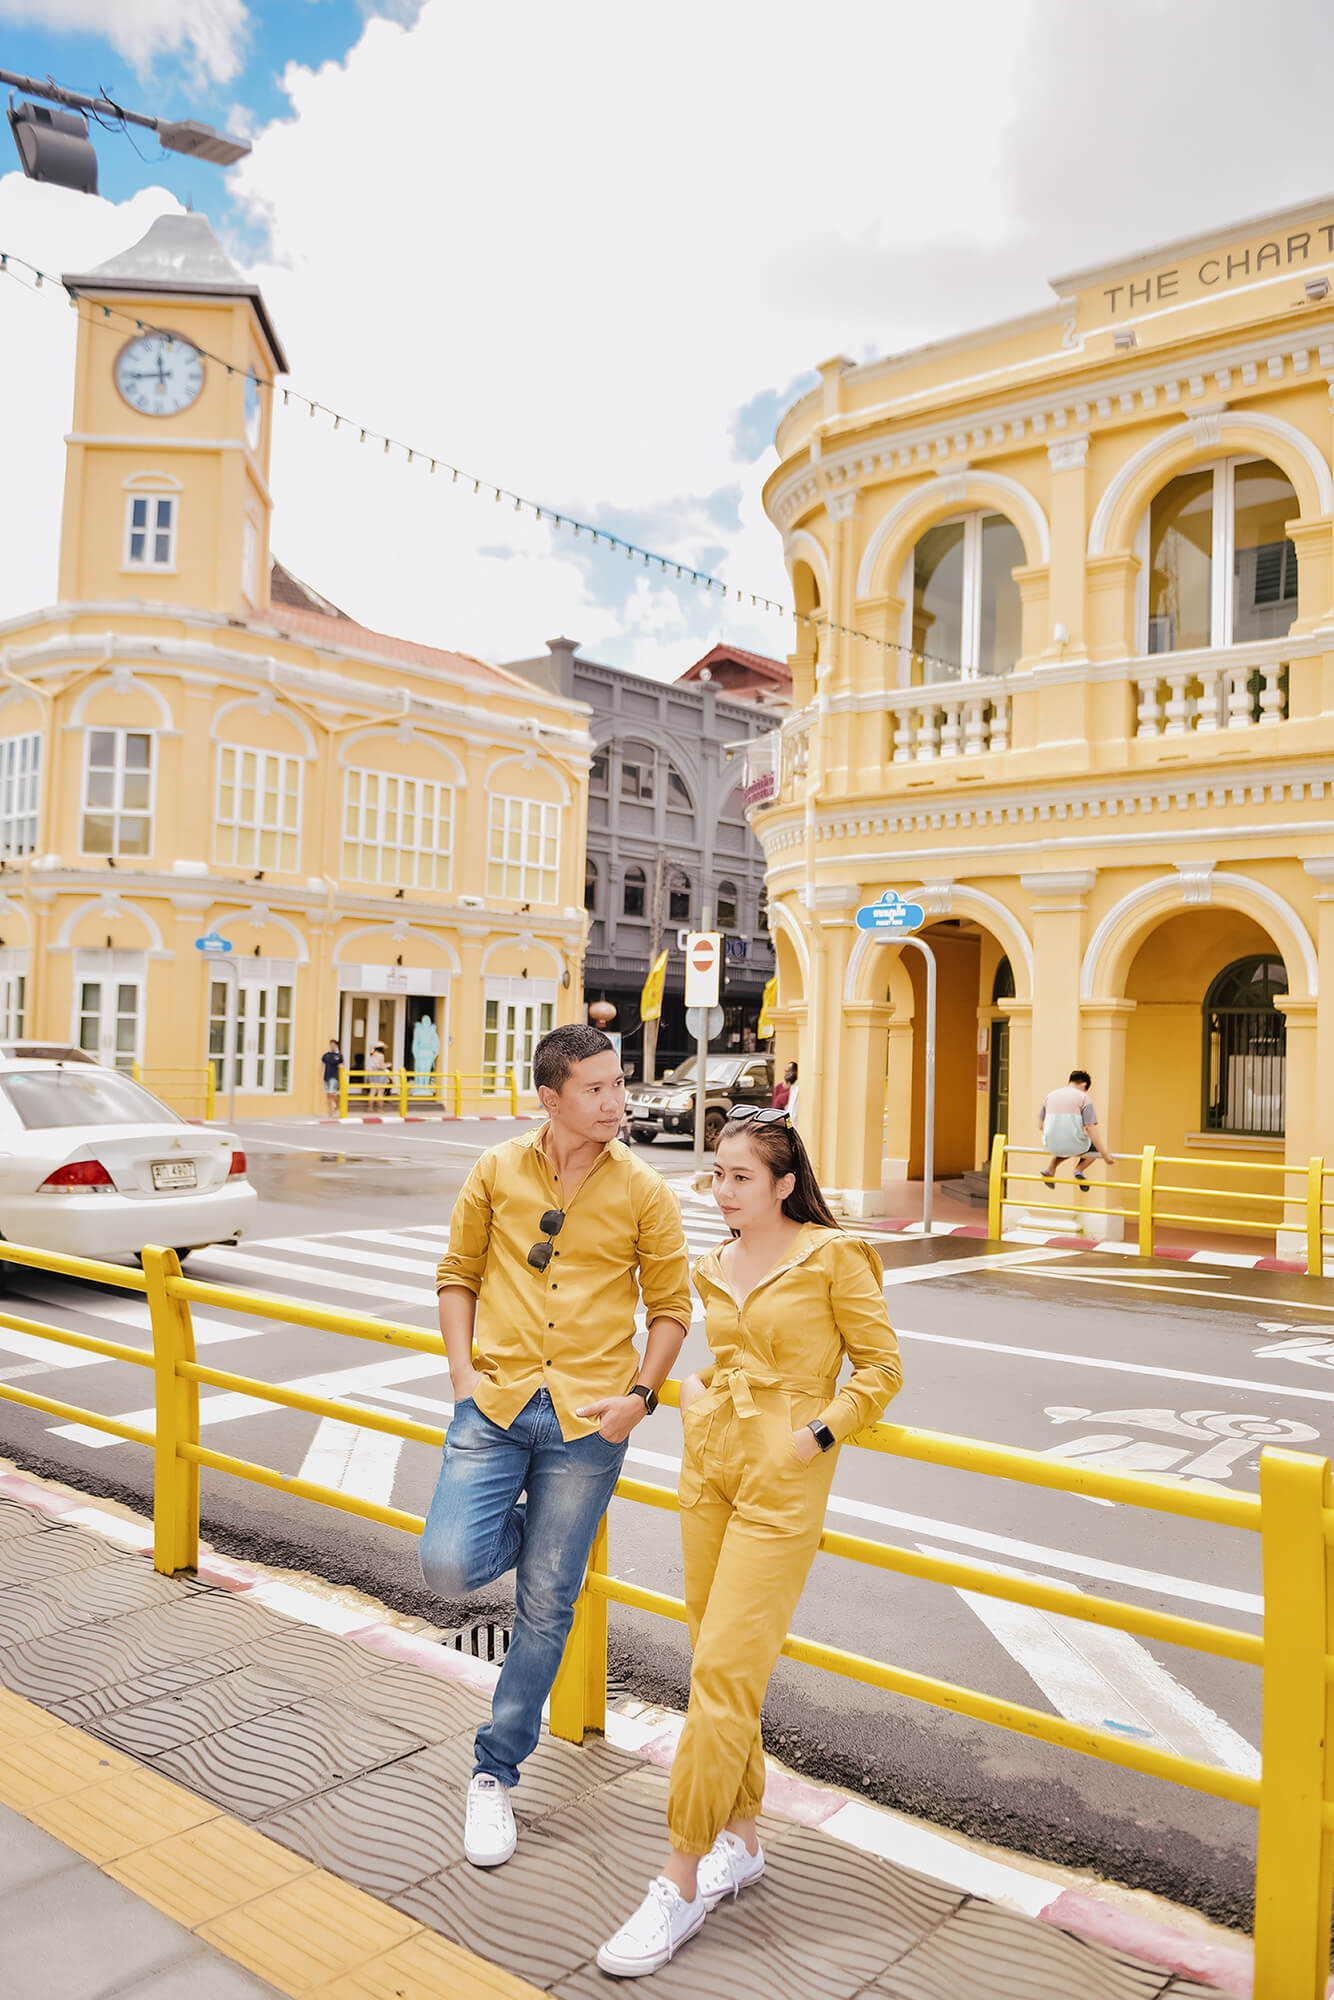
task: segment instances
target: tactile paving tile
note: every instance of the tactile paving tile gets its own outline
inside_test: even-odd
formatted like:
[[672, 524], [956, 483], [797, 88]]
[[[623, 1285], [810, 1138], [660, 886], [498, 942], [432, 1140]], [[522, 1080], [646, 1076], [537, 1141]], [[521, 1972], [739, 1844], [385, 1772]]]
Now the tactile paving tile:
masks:
[[197, 1739], [155, 1760], [158, 1770], [249, 1820], [256, 1820], [363, 1772], [424, 1748], [421, 1738], [339, 1702], [318, 1700], [256, 1716], [218, 1734]]
[[[67, 1699], [49, 1704], [52, 1712], [69, 1723], [100, 1734], [107, 1716], [251, 1664], [253, 1648], [241, 1647], [218, 1653], [205, 1654], [159, 1667], [130, 1679], [92, 1688]], [[4, 1655], [0, 1653], [0, 1680], [4, 1675]]]
[[516, 1853], [503, 1867], [478, 1871], [465, 1862], [390, 1898], [394, 1906], [488, 1961], [539, 1987], [553, 1985], [587, 1963], [642, 1896], [643, 1886], [629, 1903], [622, 1885], [605, 1866], [590, 1872], [585, 1854], [560, 1832], [558, 1821], [546, 1821], [521, 1833]]
[[53, 1528], [37, 1535], [16, 1536], [0, 1543], [0, 1592], [12, 1587], [44, 1582], [68, 1571], [98, 1567], [119, 1558], [122, 1553], [106, 1540], [83, 1530]]
[[308, 1699], [308, 1692], [295, 1683], [280, 1679], [255, 1666], [247, 1666], [194, 1684], [104, 1717], [97, 1725], [97, 1734], [136, 1756], [150, 1760], [204, 1736], [218, 1733], [258, 1715], [296, 1705]]
[[347, 1682], [338, 1689], [340, 1697], [426, 1737], [430, 1743], [464, 1732], [472, 1733], [490, 1714], [490, 1700], [479, 1692], [408, 1665], [393, 1664], [365, 1678]]
[[373, 1894], [387, 1898], [432, 1875], [463, 1862], [463, 1829], [466, 1788], [472, 1765], [471, 1745], [461, 1761], [451, 1745], [432, 1748], [361, 1776], [263, 1821], [263, 1833]]
[[217, 1602], [222, 1594], [192, 1591], [173, 1602], [106, 1622], [0, 1649], [0, 1681], [12, 1691], [50, 1706], [153, 1673], [173, 1663], [265, 1638], [280, 1622], [262, 1607]]
[[41, 1531], [45, 1524], [40, 1517], [18, 1503], [7, 1500], [0, 1500], [0, 1544]]
[[400, 1914], [327, 1875], [312, 1873], [200, 1927], [197, 1935], [245, 1964], [287, 1994], [307, 1993], [406, 1941], [413, 1928]]
[[289, 1620], [281, 1620], [278, 1629], [255, 1654], [255, 1658], [270, 1672], [298, 1683], [312, 1692], [336, 1691], [345, 1692], [343, 1683], [366, 1676], [369, 1661], [374, 1658], [366, 1649], [340, 1637], [317, 1629], [295, 1625]]
[[204, 1922], [285, 1884], [310, 1869], [308, 1861], [225, 1815], [126, 1854], [106, 1866], [106, 1872], [191, 1930]]
[[[660, 1872], [668, 1852], [667, 1812], [668, 1784], [667, 1773], [638, 1765], [616, 1781], [574, 1801], [542, 1822], [544, 1830], [556, 1830], [582, 1855], [584, 1868], [606, 1872], [609, 1857], [613, 1857], [617, 1880], [638, 1899], [650, 1879]], [[763, 1816], [760, 1822], [761, 1839], [768, 1855], [784, 1824]]]
[[71, 1572], [40, 1585], [0, 1590], [0, 1648], [63, 1630], [70, 1630], [122, 1616], [172, 1599], [177, 1592], [174, 1582], [134, 1559], [122, 1559], [98, 1568]]
[[446, 2000], [446, 1996], [467, 1996], [467, 2000], [535, 2000], [539, 1990], [493, 1966], [486, 1965], [440, 1936], [419, 1931], [404, 1943], [317, 1991], [309, 2000]]
[[876, 1981], [871, 1991], [885, 2000], [959, 2000], [959, 1995], [980, 1990], [991, 2000], [1089, 2000], [1157, 2000], [1170, 1977], [1165, 1969], [1101, 1946], [1089, 1944], [1055, 1928], [981, 1902], [969, 1901]]

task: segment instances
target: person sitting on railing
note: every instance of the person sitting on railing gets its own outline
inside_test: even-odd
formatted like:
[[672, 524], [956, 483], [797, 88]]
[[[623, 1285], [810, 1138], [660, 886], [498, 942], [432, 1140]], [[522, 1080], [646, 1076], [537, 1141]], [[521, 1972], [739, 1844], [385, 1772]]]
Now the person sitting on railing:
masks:
[[1039, 1111], [1039, 1125], [1050, 1156], [1040, 1175], [1048, 1188], [1054, 1188], [1057, 1169], [1062, 1160], [1073, 1157], [1075, 1177], [1081, 1192], [1090, 1191], [1086, 1173], [1097, 1155], [1109, 1166], [1116, 1164], [1100, 1134], [1096, 1112], [1089, 1094], [1092, 1079], [1086, 1070], [1076, 1069], [1070, 1072], [1068, 1084], [1048, 1093]]
[[[714, 1362], [681, 1384], [683, 1455], [679, 1494], [686, 1608], [694, 1651], [688, 1712], [673, 1762], [668, 1805], [669, 1857], [639, 1908], [597, 1955], [602, 1971], [632, 1978], [660, 1969], [720, 1902], [761, 1879], [765, 1865], [756, 1825], [766, 1782], [760, 1720], [765, 1691], [819, 1543], [841, 1441], [877, 1420], [902, 1383], [901, 1362], [885, 1304], [881, 1260], [868, 1244], [841, 1232], [821, 1193], [803, 1143], [784, 1110], [742, 1104], [731, 1111], [714, 1154], [713, 1193], [734, 1239], [701, 1258], [694, 1271]], [[837, 1387], [844, 1357], [852, 1361], [852, 1375]]]
[[384, 1044], [376, 1044], [367, 1058], [366, 1071], [370, 1106], [377, 1111], [383, 1107], [388, 1076], [387, 1053]]

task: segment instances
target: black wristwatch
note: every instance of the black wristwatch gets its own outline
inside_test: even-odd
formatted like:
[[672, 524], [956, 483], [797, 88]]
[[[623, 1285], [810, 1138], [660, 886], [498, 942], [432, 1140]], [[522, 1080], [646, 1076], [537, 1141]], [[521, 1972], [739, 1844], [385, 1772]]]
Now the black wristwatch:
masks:
[[815, 1437], [821, 1452], [826, 1452], [833, 1448], [837, 1442], [835, 1435], [829, 1426], [820, 1419], [810, 1421], [808, 1427]]
[[643, 1398], [646, 1412], [651, 1415], [659, 1405], [659, 1398], [656, 1392], [644, 1384], [636, 1384], [629, 1393]]

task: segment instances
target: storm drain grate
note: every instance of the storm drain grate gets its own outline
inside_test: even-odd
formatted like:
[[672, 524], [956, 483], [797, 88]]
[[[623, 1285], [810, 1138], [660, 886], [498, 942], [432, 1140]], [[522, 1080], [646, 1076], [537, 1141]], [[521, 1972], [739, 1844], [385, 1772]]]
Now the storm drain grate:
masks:
[[[511, 1628], [489, 1621], [481, 1621], [442, 1635], [440, 1643], [479, 1659], [494, 1663], [502, 1663], [510, 1645]], [[614, 1703], [624, 1699], [630, 1691], [623, 1681], [613, 1674], [608, 1677], [608, 1700]]]

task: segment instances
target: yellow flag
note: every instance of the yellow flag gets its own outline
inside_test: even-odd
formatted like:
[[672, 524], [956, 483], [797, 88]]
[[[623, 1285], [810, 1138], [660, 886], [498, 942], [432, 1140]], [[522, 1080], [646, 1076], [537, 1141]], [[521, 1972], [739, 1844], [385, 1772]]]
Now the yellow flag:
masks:
[[771, 1037], [774, 1033], [773, 1011], [777, 1005], [777, 981], [776, 976], [766, 982], [763, 990], [760, 1014], [757, 1029], [757, 1037], [763, 1039]]
[[652, 966], [641, 992], [641, 1019], [660, 1019], [668, 953], [668, 949], [664, 949]]

